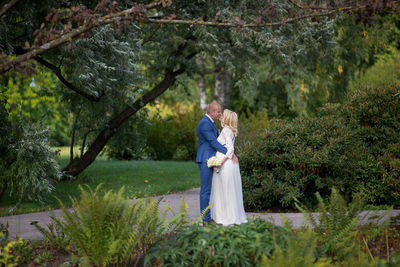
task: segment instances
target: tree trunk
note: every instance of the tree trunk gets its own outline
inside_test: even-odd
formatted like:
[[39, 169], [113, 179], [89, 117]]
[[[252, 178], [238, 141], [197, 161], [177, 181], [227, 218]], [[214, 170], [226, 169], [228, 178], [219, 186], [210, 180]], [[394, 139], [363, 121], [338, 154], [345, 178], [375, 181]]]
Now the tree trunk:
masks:
[[70, 164], [73, 161], [74, 157], [74, 151], [75, 137], [76, 129], [79, 116], [81, 109], [79, 109], [76, 116], [73, 124], [72, 133], [71, 141], [70, 146]]
[[63, 170], [67, 175], [75, 176], [82, 172], [86, 168], [94, 161], [97, 156], [105, 146], [112, 136], [113, 137], [119, 127], [127, 120], [139, 110], [167, 90], [171, 86], [173, 85], [176, 79], [176, 76], [184, 72], [184, 69], [179, 69], [179, 70], [172, 72], [168, 70], [166, 71], [164, 79], [156, 86], [152, 90], [148, 92], [130, 106], [126, 107], [123, 111], [109, 121], [107, 125], [98, 135], [89, 148], [84, 154], [81, 158], [78, 158], [68, 164]]
[[224, 108], [228, 108], [229, 106], [231, 93], [232, 91], [232, 77], [233, 75], [232, 70], [226, 70], [224, 76], [224, 101], [222, 104]]
[[201, 56], [199, 55], [197, 55], [196, 59], [196, 63], [198, 68], [200, 72], [200, 77], [198, 81], [199, 90], [200, 102], [200, 106], [203, 112], [206, 112], [207, 104], [206, 88], [205, 83], [205, 72], [203, 60]]
[[223, 104], [224, 104], [225, 100], [224, 91], [224, 82], [225, 84], [224, 75], [224, 68], [222, 68], [215, 74], [214, 93], [214, 100], [221, 105], [222, 109], [225, 108]]
[[232, 75], [233, 75], [231, 70], [227, 70], [221, 67], [217, 73], [216, 72], [215, 79], [214, 96], [214, 100], [218, 102], [221, 106], [224, 109], [229, 107], [230, 97], [232, 90]]

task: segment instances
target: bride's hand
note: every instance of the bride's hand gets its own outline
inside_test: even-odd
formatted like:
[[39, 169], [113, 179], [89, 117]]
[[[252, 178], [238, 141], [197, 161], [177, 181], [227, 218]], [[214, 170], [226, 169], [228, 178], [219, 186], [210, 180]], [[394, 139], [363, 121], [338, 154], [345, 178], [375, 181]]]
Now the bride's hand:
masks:
[[235, 154], [233, 154], [232, 159], [233, 162], [235, 163], [239, 163], [239, 161]]

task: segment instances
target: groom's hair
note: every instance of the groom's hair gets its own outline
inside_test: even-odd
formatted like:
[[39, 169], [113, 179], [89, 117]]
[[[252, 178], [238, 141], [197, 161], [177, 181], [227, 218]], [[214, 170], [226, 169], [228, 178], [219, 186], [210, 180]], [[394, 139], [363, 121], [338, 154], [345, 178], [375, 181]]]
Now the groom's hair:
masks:
[[209, 103], [206, 110], [206, 113], [209, 114], [215, 110], [217, 108], [215, 107], [220, 107], [220, 104], [215, 101], [214, 101], [210, 103]]

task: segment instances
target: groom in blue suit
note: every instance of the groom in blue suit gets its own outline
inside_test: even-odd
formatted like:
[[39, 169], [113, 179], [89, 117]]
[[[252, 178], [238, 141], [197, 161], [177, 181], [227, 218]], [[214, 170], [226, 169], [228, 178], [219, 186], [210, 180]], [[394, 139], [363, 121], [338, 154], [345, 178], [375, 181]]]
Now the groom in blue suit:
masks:
[[[213, 172], [213, 168], [208, 168], [207, 164], [207, 160], [213, 156], [215, 156], [217, 151], [218, 151], [224, 154], [227, 152], [227, 148], [220, 144], [217, 140], [219, 133], [214, 123], [214, 121], [220, 118], [221, 114], [221, 108], [219, 104], [215, 102], [211, 102], [207, 107], [207, 112], [203, 118], [200, 121], [197, 127], [197, 133], [199, 141], [198, 144], [198, 149], [196, 158], [196, 162], [200, 169], [201, 182], [200, 197], [200, 209], [201, 213], [209, 206], [209, 202], [210, 198]], [[203, 218], [203, 222], [210, 222], [211, 220], [210, 212], [209, 209]]]

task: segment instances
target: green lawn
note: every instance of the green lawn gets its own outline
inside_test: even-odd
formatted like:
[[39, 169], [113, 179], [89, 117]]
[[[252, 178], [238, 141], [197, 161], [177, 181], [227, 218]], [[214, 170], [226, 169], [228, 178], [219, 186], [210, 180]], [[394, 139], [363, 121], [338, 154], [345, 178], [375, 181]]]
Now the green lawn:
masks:
[[[69, 196], [79, 196], [78, 185], [88, 185], [93, 188], [102, 183], [105, 190], [111, 189], [117, 191], [123, 186], [125, 186], [125, 195], [130, 198], [151, 196], [183, 191], [191, 188], [200, 186], [200, 174], [197, 165], [193, 162], [163, 161], [119, 161], [109, 160], [103, 156], [99, 156], [94, 163], [73, 181], [60, 182], [55, 185], [56, 189], [48, 198], [46, 203], [42, 205], [34, 202], [24, 201], [19, 208], [14, 210], [13, 214], [34, 212], [38, 211], [47, 210], [59, 207], [56, 197], [60, 199], [65, 203], [70, 204]], [[10, 209], [13, 205], [11, 199], [6, 195], [0, 204], [0, 216], [10, 215]], [[68, 150], [62, 147], [59, 159], [60, 165], [65, 166], [68, 161]]]

